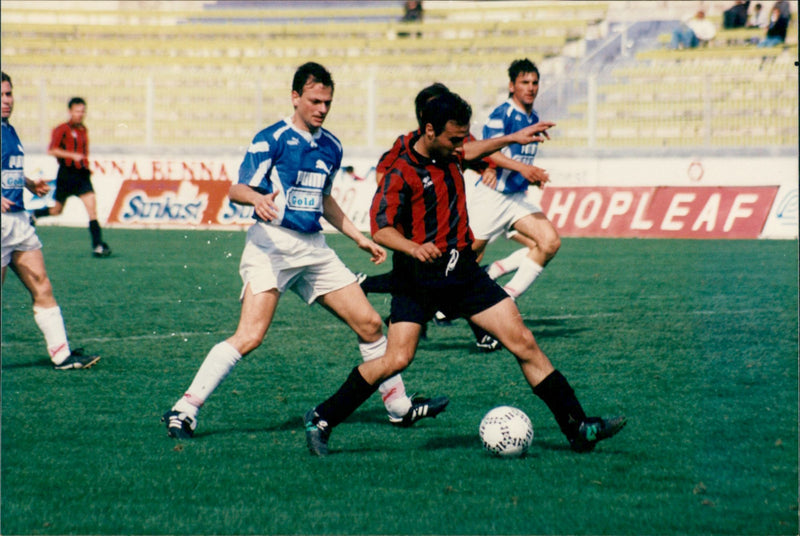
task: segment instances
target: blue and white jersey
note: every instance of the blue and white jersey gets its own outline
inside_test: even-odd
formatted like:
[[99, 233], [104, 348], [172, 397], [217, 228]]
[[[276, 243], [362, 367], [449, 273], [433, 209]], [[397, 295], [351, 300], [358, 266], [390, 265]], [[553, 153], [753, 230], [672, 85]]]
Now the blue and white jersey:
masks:
[[[510, 99], [494, 109], [483, 128], [483, 140], [507, 135], [539, 122], [538, 114], [533, 110], [529, 116]], [[527, 191], [529, 183], [521, 174], [515, 171], [499, 167], [497, 167], [497, 184], [496, 191], [507, 194]], [[525, 145], [513, 143], [502, 149], [501, 153], [512, 159], [527, 165], [532, 165], [538, 149], [538, 142]]]
[[[324, 195], [330, 195], [333, 181], [341, 165], [343, 150], [340, 141], [327, 130], [321, 128], [314, 134], [297, 129], [291, 124], [291, 117], [278, 122], [256, 134], [239, 169], [239, 183], [251, 186], [262, 194], [280, 191], [274, 200], [279, 209], [279, 217], [269, 223], [304, 233], [314, 233], [322, 229], [319, 221], [323, 210], [322, 201]], [[262, 221], [258, 216], [254, 215], [257, 220]]]
[[16, 212], [25, 211], [23, 191], [25, 187], [24, 164], [24, 150], [20, 140], [14, 128], [4, 119], [2, 123], [2, 197], [9, 199], [14, 203], [8, 212]]

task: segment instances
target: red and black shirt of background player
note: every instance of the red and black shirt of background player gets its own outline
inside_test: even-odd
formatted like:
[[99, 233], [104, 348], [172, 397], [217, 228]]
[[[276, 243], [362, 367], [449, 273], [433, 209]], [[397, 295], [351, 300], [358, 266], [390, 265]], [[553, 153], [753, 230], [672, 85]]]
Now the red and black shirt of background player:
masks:
[[[72, 152], [76, 152], [88, 157], [88, 131], [83, 124], [74, 124], [67, 122], [58, 126], [52, 131], [52, 135], [49, 150], [57, 148]], [[60, 166], [69, 167], [75, 169], [88, 169], [88, 163], [86, 159], [78, 161], [68, 158], [57, 158]]]
[[[398, 137], [390, 150], [384, 153], [380, 158], [376, 168], [376, 175], [385, 176], [389, 168], [403, 152], [407, 151], [410, 146], [409, 142], [422, 134], [420, 129]], [[494, 163], [487, 157], [486, 158], [465, 163], [466, 168], [481, 174], [489, 167], [494, 167]], [[464, 143], [477, 140], [471, 133], [465, 138]]]

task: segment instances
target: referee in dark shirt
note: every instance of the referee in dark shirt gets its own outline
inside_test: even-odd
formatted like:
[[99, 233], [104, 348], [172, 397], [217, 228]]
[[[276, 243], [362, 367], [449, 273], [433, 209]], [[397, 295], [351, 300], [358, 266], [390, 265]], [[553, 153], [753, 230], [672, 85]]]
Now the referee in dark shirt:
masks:
[[547, 404], [573, 450], [583, 452], [593, 450], [597, 442], [615, 435], [626, 423], [625, 417], [587, 417], [570, 385], [539, 347], [533, 335], [525, 325], [513, 299], [479, 266], [471, 246], [474, 237], [469, 227], [462, 171], [464, 162], [490, 154], [512, 143], [543, 142], [552, 123], [540, 122], [509, 135], [462, 145], [469, 133], [471, 106], [455, 94], [448, 92], [428, 101], [422, 113], [423, 132], [409, 141], [408, 148], [392, 165], [375, 195], [370, 213], [373, 238], [376, 242], [394, 251], [394, 283], [386, 354], [381, 358], [366, 362], [353, 369], [345, 382], [334, 395], [306, 413], [304, 420], [308, 447], [313, 455], [328, 455], [328, 441], [331, 431], [372, 395], [381, 381], [405, 369], [413, 359], [422, 327], [439, 310], [451, 317], [464, 316], [494, 336], [515, 356], [525, 378], [535, 394]]
[[97, 219], [96, 197], [91, 181], [91, 171], [89, 167], [89, 147], [88, 130], [83, 122], [86, 112], [86, 101], [80, 97], [74, 97], [67, 103], [70, 116], [69, 121], [58, 126], [53, 130], [48, 154], [57, 158], [59, 167], [56, 179], [55, 206], [34, 211], [34, 217], [54, 216], [61, 214], [67, 198], [74, 195], [81, 199], [88, 213], [93, 257], [108, 257], [111, 253], [109, 246], [102, 239], [102, 232]]

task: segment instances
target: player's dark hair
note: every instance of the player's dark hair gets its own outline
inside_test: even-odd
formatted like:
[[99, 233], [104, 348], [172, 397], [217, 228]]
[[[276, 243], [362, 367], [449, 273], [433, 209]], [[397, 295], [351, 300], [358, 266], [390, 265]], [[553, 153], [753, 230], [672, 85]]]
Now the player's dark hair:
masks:
[[512, 62], [508, 69], [508, 73], [510, 82], [514, 83], [519, 75], [525, 73], [535, 73], [539, 78], [540, 76], [539, 71], [535, 63], [526, 58], [524, 59], [519, 59]]
[[331, 88], [332, 92], [335, 86], [330, 73], [324, 66], [314, 62], [308, 62], [298, 67], [295, 73], [292, 84], [292, 90], [302, 96], [303, 90], [306, 85], [318, 83]]
[[472, 110], [470, 105], [458, 95], [449, 91], [430, 100], [424, 106], [421, 117], [421, 125], [431, 124], [437, 136], [443, 132], [447, 123], [451, 120], [459, 126], [470, 125]]
[[421, 117], [422, 111], [426, 103], [430, 100], [449, 91], [449, 89], [442, 83], [437, 82], [422, 89], [417, 95], [415, 99], [415, 111], [419, 126], [423, 129], [424, 125], [421, 121]]
[[78, 105], [86, 105], [86, 103], [84, 99], [80, 97], [74, 97], [69, 100], [68, 105], [68, 109], [71, 109], [73, 106]]
[[0, 83], [4, 82], [8, 82], [13, 88], [13, 84], [11, 80], [11, 77], [4, 72], [5, 71], [0, 71], [2, 74], [2, 78], [0, 81]]

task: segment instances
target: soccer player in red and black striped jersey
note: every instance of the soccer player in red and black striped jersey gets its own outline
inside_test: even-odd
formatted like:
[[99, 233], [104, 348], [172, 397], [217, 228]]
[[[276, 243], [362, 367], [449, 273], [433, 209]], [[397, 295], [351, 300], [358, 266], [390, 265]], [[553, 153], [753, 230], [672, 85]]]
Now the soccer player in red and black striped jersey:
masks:
[[514, 301], [478, 264], [472, 248], [473, 235], [469, 227], [462, 169], [463, 163], [492, 153], [511, 143], [543, 142], [552, 123], [540, 122], [508, 135], [462, 145], [469, 132], [471, 107], [457, 95], [449, 92], [428, 101], [422, 113], [424, 131], [410, 141], [409, 148], [390, 168], [374, 198], [371, 210], [372, 235], [375, 241], [393, 251], [395, 285], [392, 291], [391, 316], [386, 354], [381, 358], [363, 363], [354, 369], [335, 394], [305, 414], [306, 441], [312, 454], [323, 456], [329, 454], [328, 442], [331, 431], [372, 395], [381, 381], [405, 369], [413, 359], [422, 327], [438, 309], [451, 316], [464, 316], [492, 334], [515, 356], [525, 378], [535, 394], [546, 403], [573, 449], [582, 452], [592, 450], [598, 441], [611, 437], [625, 426], [626, 417], [587, 417], [565, 377], [556, 370], [524, 323]]
[[86, 112], [86, 101], [80, 97], [73, 97], [68, 103], [70, 120], [59, 125], [52, 131], [51, 142], [47, 153], [57, 158], [59, 167], [56, 179], [55, 202], [54, 206], [34, 211], [34, 217], [54, 216], [62, 213], [67, 198], [74, 195], [82, 201], [88, 214], [93, 257], [108, 257], [111, 253], [109, 246], [102, 240], [102, 232], [97, 218], [96, 197], [91, 181], [91, 171], [89, 165], [89, 145], [88, 130], [83, 122]]
[[[402, 154], [408, 151], [410, 141], [422, 133], [421, 114], [425, 104], [433, 98], [450, 91], [445, 84], [435, 83], [421, 90], [415, 98], [415, 113], [419, 126], [417, 130], [398, 137], [395, 141], [391, 149], [382, 155], [376, 167], [376, 181], [380, 185], [386, 173]], [[360, 284], [365, 293], [390, 293], [393, 285], [393, 271], [373, 276], [358, 275]], [[499, 342], [473, 323], [468, 323], [475, 336], [477, 349], [486, 352], [495, 351], [501, 348]], [[466, 167], [484, 176], [490, 173], [494, 176], [494, 164], [487, 158], [474, 160], [466, 163]], [[437, 311], [433, 319], [437, 325], [450, 325], [450, 320], [441, 312]], [[477, 139], [469, 133], [464, 143], [472, 142]], [[423, 327], [422, 338], [426, 338], [427, 328]]]

